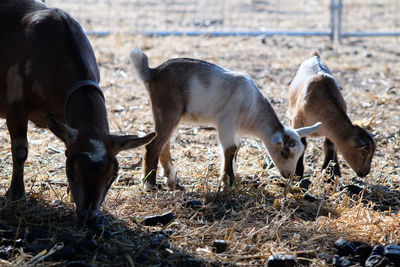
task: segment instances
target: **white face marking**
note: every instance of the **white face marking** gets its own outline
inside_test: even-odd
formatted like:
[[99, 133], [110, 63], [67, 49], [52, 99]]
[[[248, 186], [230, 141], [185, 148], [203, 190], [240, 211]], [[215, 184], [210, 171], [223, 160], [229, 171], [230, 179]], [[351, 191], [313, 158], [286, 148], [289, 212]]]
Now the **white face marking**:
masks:
[[86, 152], [86, 153], [91, 161], [96, 162], [102, 161], [106, 155], [107, 152], [105, 148], [104, 143], [98, 140], [90, 139], [89, 141], [93, 146], [93, 151], [91, 152]]
[[23, 77], [21, 77], [18, 73], [18, 63], [9, 68], [7, 74], [7, 98], [8, 102], [13, 103], [22, 100], [23, 96]]

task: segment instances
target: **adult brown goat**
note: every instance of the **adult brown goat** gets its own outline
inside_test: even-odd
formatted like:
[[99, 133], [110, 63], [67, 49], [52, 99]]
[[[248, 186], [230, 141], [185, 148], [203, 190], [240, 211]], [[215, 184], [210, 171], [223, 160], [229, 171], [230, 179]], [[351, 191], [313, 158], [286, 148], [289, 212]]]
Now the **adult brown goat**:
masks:
[[23, 176], [25, 162], [28, 155], [27, 126], [28, 119], [40, 127], [47, 127], [66, 144], [66, 169], [70, 190], [75, 201], [78, 220], [87, 219], [89, 224], [96, 223], [101, 205], [112, 183], [117, 176], [118, 164], [115, 155], [121, 151], [145, 144], [154, 138], [155, 132], [142, 138], [132, 135], [122, 136], [110, 135], [104, 97], [99, 85], [99, 73], [94, 54], [90, 44], [78, 22], [62, 10], [48, 7], [39, 1], [27, 0], [1, 0], [0, 5], [0, 32], [2, 36], [0, 43], [0, 116], [6, 119], [11, 141], [13, 168], [11, 184], [5, 195], [11, 200], [23, 199], [25, 195]]
[[[352, 123], [346, 112], [346, 104], [338, 85], [326, 64], [322, 61], [318, 52], [314, 51], [309, 58], [302, 63], [290, 85], [290, 98], [289, 111], [291, 118], [291, 127], [303, 127], [319, 121], [323, 124], [312, 136], [324, 136], [325, 140], [324, 147], [325, 157], [323, 165], [324, 170], [331, 160], [335, 163], [333, 174], [341, 176], [336, 147], [342, 154], [345, 159], [358, 176], [363, 177], [367, 175], [370, 171], [371, 163], [375, 150], [375, 142], [371, 134], [364, 129]], [[303, 177], [304, 168], [303, 163], [303, 154], [299, 160], [296, 169], [296, 175]], [[305, 137], [301, 139], [305, 146], [307, 145]]]

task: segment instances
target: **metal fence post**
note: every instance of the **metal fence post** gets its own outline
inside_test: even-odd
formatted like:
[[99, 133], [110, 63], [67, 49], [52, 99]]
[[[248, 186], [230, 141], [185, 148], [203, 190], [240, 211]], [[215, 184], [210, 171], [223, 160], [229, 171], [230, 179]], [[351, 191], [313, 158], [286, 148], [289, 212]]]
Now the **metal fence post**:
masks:
[[334, 41], [335, 37], [335, 15], [336, 3], [335, 5], [336, 0], [331, 0], [330, 7], [330, 37], [331, 41]]
[[338, 22], [337, 31], [338, 39], [339, 43], [342, 43], [342, 15], [343, 9], [342, 0], [338, 0], [337, 11], [337, 24]]

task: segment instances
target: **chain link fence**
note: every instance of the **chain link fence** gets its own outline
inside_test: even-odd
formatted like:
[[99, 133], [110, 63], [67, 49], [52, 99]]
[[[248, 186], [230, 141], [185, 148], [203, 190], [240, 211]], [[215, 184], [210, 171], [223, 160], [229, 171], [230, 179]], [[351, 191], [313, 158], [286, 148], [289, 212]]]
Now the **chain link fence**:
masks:
[[125, 33], [151, 35], [211, 35], [215, 36], [234, 35], [263, 35], [268, 36], [277, 35], [300, 36], [326, 36], [339, 39], [352, 36], [400, 36], [400, 13], [400, 0], [354, 0], [350, 1], [340, 0], [223, 0], [216, 1], [208, 0], [88, 0], [46, 0], [46, 4], [64, 9], [77, 19], [89, 34]]

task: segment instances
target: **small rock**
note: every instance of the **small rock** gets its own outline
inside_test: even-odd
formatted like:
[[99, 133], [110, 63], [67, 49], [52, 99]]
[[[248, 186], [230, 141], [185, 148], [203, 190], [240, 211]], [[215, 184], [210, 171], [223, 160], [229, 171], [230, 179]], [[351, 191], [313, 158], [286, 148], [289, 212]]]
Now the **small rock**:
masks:
[[302, 179], [301, 179], [299, 183], [299, 187], [305, 190], [306, 191], [308, 190], [310, 185], [311, 185], [311, 181], [308, 179], [304, 178]]
[[25, 237], [27, 242], [31, 242], [38, 239], [43, 239], [47, 237], [48, 235], [46, 230], [38, 228], [28, 228], [26, 232], [26, 237]]
[[371, 58], [372, 56], [372, 54], [370, 53], [368, 53], [364, 56], [367, 58]]
[[[385, 257], [381, 255], [372, 255], [371, 253], [371, 255], [367, 260], [365, 263], [365, 267], [385, 267], [389, 265], [387, 264], [390, 264], [390, 261]], [[394, 266], [395, 265], [390, 265], [392, 266]]]
[[384, 255], [397, 266], [400, 266], [400, 246], [395, 244], [390, 244], [386, 246], [384, 250]]
[[202, 202], [198, 200], [192, 200], [185, 202], [183, 205], [183, 207], [190, 208], [201, 208], [202, 206]]
[[169, 212], [159, 215], [152, 216], [148, 216], [143, 219], [143, 224], [147, 226], [155, 226], [159, 224], [166, 225], [171, 222], [174, 218], [174, 214], [172, 212]]
[[354, 252], [355, 257], [357, 258], [362, 265], [364, 265], [366, 260], [367, 260], [370, 255], [372, 251], [372, 247], [368, 245], [364, 244], [364, 245], [357, 246]]
[[92, 267], [93, 265], [83, 262], [79, 261], [72, 261], [74, 262], [70, 262], [66, 264], [66, 267]]
[[216, 252], [217, 253], [221, 253], [227, 250], [228, 244], [226, 240], [213, 240], [213, 242], [212, 246], [215, 248]]
[[375, 245], [377, 246], [373, 247], [373, 251], [372, 249], [371, 255], [382, 255], [382, 256], [384, 255], [385, 247], [381, 245]]
[[344, 256], [340, 257], [335, 257], [333, 260], [333, 265], [337, 267], [348, 267], [353, 265], [353, 263]]
[[312, 195], [307, 193], [308, 194], [305, 194], [303, 198], [305, 198], [303, 199], [311, 202], [314, 202], [318, 200], [318, 198]]
[[83, 240], [79, 240], [75, 247], [77, 253], [80, 254], [84, 254], [88, 252], [94, 251], [97, 247], [98, 249], [98, 244], [96, 240], [92, 240], [82, 239]]
[[345, 187], [350, 194], [353, 195], [358, 195], [362, 192], [363, 188], [357, 185], [353, 184], [349, 185]]
[[39, 246], [30, 244], [31, 245], [29, 245], [24, 248], [24, 252], [27, 253], [37, 254], [37, 253], [41, 251], [41, 248]]
[[2, 246], [0, 249], [0, 259], [9, 259], [11, 257], [13, 248], [10, 244], [10, 246]]
[[288, 255], [272, 255], [268, 258], [267, 262], [267, 266], [270, 267], [292, 267], [297, 265], [297, 261], [295, 257], [296, 256]]
[[337, 240], [336, 240], [334, 245], [337, 250], [337, 254], [340, 256], [346, 256], [350, 255], [354, 253], [354, 249], [352, 245], [346, 240], [342, 238]]
[[76, 251], [74, 247], [70, 246], [64, 246], [64, 247], [56, 251], [51, 255], [48, 257], [52, 260], [58, 261], [59, 260], [69, 260], [74, 258], [76, 254]]
[[151, 239], [150, 244], [150, 248], [164, 249], [168, 248], [172, 248], [172, 246], [165, 236], [162, 234], [160, 233], [155, 236], [155, 237]]

